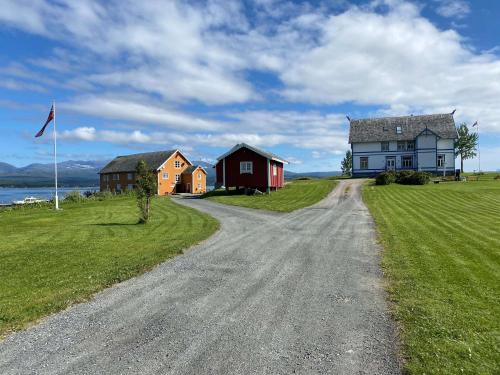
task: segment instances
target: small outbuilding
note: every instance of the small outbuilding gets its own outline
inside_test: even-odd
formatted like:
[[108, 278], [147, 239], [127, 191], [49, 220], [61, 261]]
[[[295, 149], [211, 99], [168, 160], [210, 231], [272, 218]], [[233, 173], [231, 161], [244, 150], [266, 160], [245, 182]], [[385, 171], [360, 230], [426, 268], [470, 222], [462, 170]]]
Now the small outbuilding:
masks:
[[215, 166], [216, 170], [216, 187], [224, 186], [227, 190], [231, 187], [237, 188], [250, 188], [268, 192], [272, 190], [276, 190], [284, 186], [284, 164], [289, 164], [286, 160], [272, 153], [257, 148], [244, 143], [240, 143], [218, 158]]

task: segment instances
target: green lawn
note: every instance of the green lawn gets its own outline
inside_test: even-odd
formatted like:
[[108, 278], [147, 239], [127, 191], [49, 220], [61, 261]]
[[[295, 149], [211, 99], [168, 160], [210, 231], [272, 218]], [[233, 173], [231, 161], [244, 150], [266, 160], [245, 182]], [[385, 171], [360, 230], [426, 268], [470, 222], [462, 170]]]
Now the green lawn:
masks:
[[138, 219], [135, 199], [128, 197], [118, 197], [104, 201], [92, 201], [80, 204], [62, 204], [63, 210], [58, 212], [46, 208], [0, 211], [0, 337], [10, 331], [20, 329], [37, 319], [65, 308], [73, 303], [85, 300], [94, 293], [114, 283], [124, 280], [147, 270], [162, 261], [179, 253], [184, 249], [208, 237], [218, 228], [218, 222], [209, 216], [189, 208], [175, 204], [168, 198], [158, 198], [153, 201], [152, 220], [146, 225], [136, 224]]
[[383, 255], [383, 268], [388, 280], [389, 293], [393, 303], [394, 314], [402, 329], [403, 353], [407, 361], [406, 366], [410, 374], [500, 374], [500, 180], [494, 181], [491, 175], [487, 180], [476, 182], [453, 182], [415, 186], [390, 185], [386, 186], [365, 185], [363, 196], [375, 219], [382, 243], [385, 249]]
[[205, 195], [206, 198], [221, 203], [252, 208], [284, 212], [290, 212], [314, 204], [327, 196], [331, 191], [337, 182], [331, 179], [313, 179], [309, 180], [296, 180], [286, 184], [284, 188], [274, 191], [269, 194], [257, 195], [250, 195], [238, 194], [233, 190], [227, 193], [222, 190], [211, 192]]

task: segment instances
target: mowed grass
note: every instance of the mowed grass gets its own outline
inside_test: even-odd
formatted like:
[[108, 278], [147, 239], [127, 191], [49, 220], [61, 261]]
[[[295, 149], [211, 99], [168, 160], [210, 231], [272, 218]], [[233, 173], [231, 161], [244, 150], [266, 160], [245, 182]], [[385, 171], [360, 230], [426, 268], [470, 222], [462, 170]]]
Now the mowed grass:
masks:
[[156, 264], [177, 254], [191, 245], [205, 239], [218, 228], [218, 222], [209, 216], [189, 208], [175, 204], [168, 198], [156, 198], [153, 202], [151, 221], [147, 225], [136, 224], [138, 219], [135, 199], [128, 197], [120, 197], [104, 201], [87, 202], [82, 204], [62, 204], [63, 210], [58, 212], [46, 208], [0, 211], [0, 337], [27, 326], [32, 321], [65, 308], [73, 303], [85, 300], [94, 293], [106, 287], [150, 269]]
[[272, 191], [270, 194], [252, 195], [237, 194], [234, 190], [227, 192], [221, 190], [208, 193], [205, 197], [209, 199], [220, 203], [259, 209], [264, 209], [274, 211], [289, 212], [312, 205], [326, 197], [337, 183], [337, 181], [330, 179], [312, 179], [310, 180], [295, 180], [286, 184], [283, 188], [276, 191]]
[[395, 318], [401, 323], [403, 347], [403, 353], [407, 360], [406, 367], [410, 374], [500, 374], [500, 181], [496, 181], [491, 177], [478, 182], [454, 182], [416, 186], [391, 185], [387, 186], [365, 186], [363, 194], [365, 201], [374, 217], [385, 249], [383, 255], [383, 268], [388, 280], [388, 286], [393, 305]]

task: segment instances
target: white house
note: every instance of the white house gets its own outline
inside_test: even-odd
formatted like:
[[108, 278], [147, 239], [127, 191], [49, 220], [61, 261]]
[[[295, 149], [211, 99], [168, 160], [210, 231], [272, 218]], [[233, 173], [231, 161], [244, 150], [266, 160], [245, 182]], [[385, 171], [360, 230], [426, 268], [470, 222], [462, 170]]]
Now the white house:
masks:
[[453, 174], [455, 170], [455, 152], [454, 143], [458, 136], [452, 112], [451, 114], [442, 114], [362, 119], [350, 119], [350, 125], [349, 142], [351, 146], [353, 160], [352, 169], [353, 176], [372, 176], [383, 171], [392, 170], [396, 171], [408, 169], [429, 172], [435, 174]]

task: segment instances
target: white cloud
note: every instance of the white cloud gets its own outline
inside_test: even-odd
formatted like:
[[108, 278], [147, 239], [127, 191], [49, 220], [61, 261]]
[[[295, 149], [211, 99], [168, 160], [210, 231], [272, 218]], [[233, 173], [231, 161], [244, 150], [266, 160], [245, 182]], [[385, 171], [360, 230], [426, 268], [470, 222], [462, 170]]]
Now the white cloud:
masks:
[[461, 0], [437, 0], [439, 4], [436, 9], [436, 12], [440, 15], [444, 17], [451, 18], [463, 18], [470, 13], [470, 7], [467, 1]]

